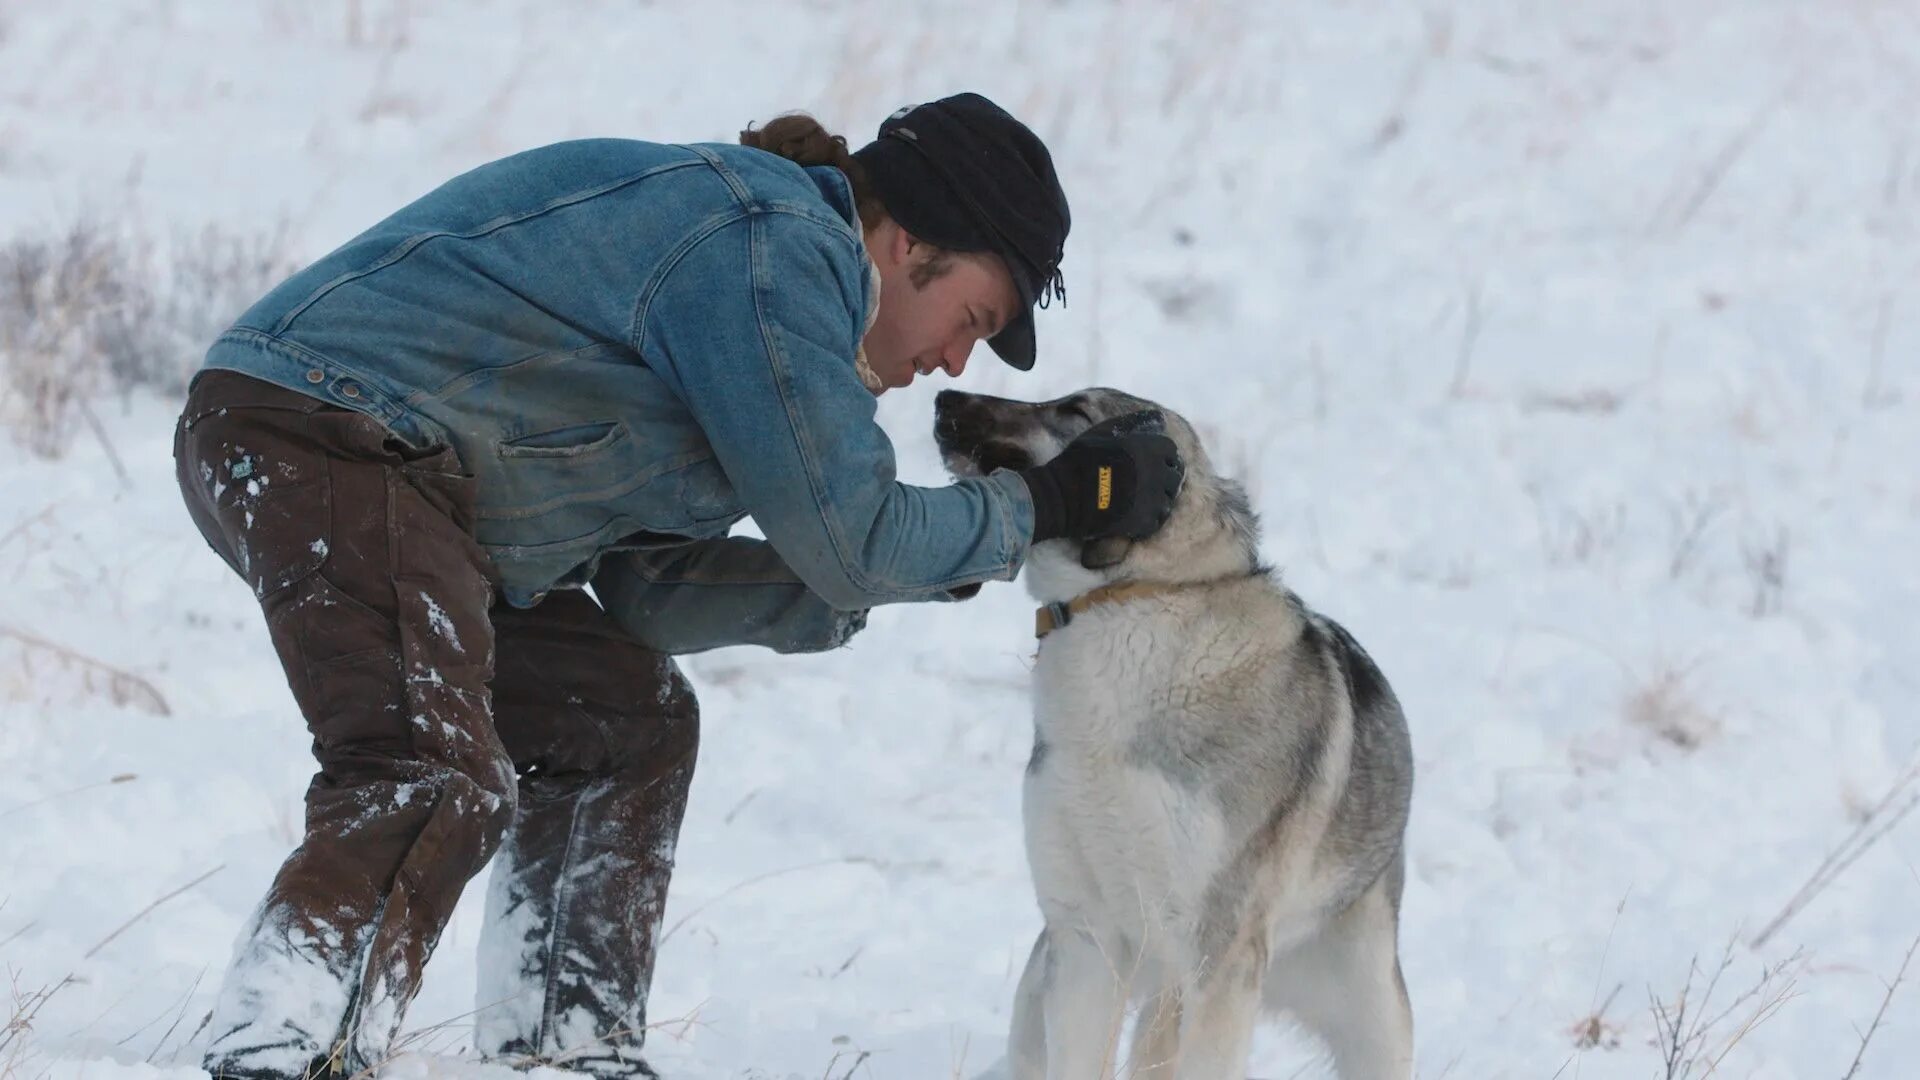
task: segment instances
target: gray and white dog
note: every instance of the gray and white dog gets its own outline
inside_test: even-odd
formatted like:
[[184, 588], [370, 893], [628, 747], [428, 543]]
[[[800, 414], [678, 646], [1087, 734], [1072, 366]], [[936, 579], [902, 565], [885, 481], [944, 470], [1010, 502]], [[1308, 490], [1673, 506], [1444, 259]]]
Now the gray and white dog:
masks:
[[1406, 1080], [1412, 1069], [1412, 1020], [1396, 947], [1413, 764], [1404, 714], [1381, 672], [1344, 628], [1310, 610], [1257, 561], [1257, 522], [1239, 485], [1216, 475], [1190, 424], [1151, 402], [1105, 388], [1038, 404], [945, 391], [937, 398], [935, 435], [950, 471], [961, 477], [1044, 463], [1089, 426], [1116, 417], [1169, 434], [1187, 465], [1186, 482], [1167, 525], [1149, 540], [1041, 543], [1026, 563], [1026, 585], [1040, 603], [1041, 642], [1034, 674], [1035, 744], [1023, 791], [1027, 852], [1044, 922], [1018, 989], [1008, 1050], [1013, 1080], [1102, 1080], [1115, 1074], [1118, 1037], [1130, 1004], [1140, 1009], [1128, 1057], [1130, 1076], [1166, 1080], [1243, 1080], [1253, 1028], [1263, 1009], [1289, 1013], [1327, 1042], [1341, 1080]]

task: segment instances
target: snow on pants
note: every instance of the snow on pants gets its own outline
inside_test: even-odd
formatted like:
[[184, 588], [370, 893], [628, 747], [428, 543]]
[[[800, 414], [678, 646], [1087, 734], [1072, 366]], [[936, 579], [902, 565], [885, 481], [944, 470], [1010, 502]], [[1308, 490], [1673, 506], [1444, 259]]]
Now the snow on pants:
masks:
[[426, 961], [467, 882], [498, 852], [482, 935], [475, 1037], [482, 1054], [520, 1064], [547, 1062], [602, 1076], [651, 1076], [639, 1058], [658, 929], [697, 748], [697, 704], [673, 661], [626, 638], [584, 592], [558, 591], [532, 611], [493, 606], [490, 562], [471, 537], [473, 486], [451, 450], [412, 451], [368, 417], [234, 373], [211, 371], [198, 378], [176, 434], [177, 475], [193, 519], [209, 543], [254, 590], [321, 767], [307, 790], [305, 832], [242, 933], [210, 1024], [206, 1067], [217, 1076], [278, 1077], [377, 1069], [389, 1056]]

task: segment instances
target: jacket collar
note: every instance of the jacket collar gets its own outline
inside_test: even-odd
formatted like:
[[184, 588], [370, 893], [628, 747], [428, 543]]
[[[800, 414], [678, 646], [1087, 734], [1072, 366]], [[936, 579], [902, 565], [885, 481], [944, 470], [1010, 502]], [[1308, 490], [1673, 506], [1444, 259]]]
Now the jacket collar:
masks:
[[869, 284], [865, 324], [862, 333], [862, 343], [857, 347], [854, 363], [856, 372], [866, 389], [877, 396], [885, 389], [868, 363], [864, 348], [864, 337], [877, 319], [881, 282], [878, 270], [864, 246], [864, 229], [859, 218], [850, 183], [845, 173], [835, 166], [809, 166], [804, 170], [818, 188], [823, 198], [841, 217], [861, 240], [863, 257], [867, 268]]

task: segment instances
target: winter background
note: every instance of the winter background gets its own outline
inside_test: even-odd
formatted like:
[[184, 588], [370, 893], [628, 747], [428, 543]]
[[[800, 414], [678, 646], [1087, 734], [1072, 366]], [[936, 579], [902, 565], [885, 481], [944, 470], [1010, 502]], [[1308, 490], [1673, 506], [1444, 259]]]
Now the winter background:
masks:
[[[1264, 513], [1266, 558], [1373, 651], [1409, 711], [1418, 766], [1402, 937], [1423, 1078], [1911, 1078], [1920, 1066], [1920, 986], [1890, 988], [1920, 928], [1920, 792], [1920, 4], [1910, 0], [1435, 0], [1431, 3], [1085, 0], [791, 2], [0, 0], [0, 868], [0, 1075], [187, 1078], [232, 939], [299, 829], [307, 741], [250, 595], [193, 532], [171, 480], [170, 433], [183, 379], [223, 323], [275, 279], [458, 171], [520, 149], [580, 135], [728, 141], [742, 125], [803, 107], [860, 143], [894, 107], [971, 87], [1006, 103], [1052, 146], [1074, 208], [1066, 306], [1042, 314], [1039, 369], [1019, 376], [981, 350], [961, 386], [1031, 399], [1109, 383], [1183, 410]], [[704, 746], [672, 891], [652, 1008], [655, 1064], [685, 1080], [935, 1080], [999, 1075], [1011, 992], [1037, 925], [1018, 829], [1032, 618], [1022, 590], [1000, 584], [968, 604], [882, 610], [849, 649], [818, 658], [723, 650], [685, 661], [704, 706]], [[466, 1058], [481, 889], [472, 888], [438, 951], [393, 1075], [508, 1077]], [[884, 400], [906, 479], [938, 483], [927, 384]], [[1252, 1076], [1319, 1076], [1313, 1045], [1276, 1027], [1258, 1038]]]

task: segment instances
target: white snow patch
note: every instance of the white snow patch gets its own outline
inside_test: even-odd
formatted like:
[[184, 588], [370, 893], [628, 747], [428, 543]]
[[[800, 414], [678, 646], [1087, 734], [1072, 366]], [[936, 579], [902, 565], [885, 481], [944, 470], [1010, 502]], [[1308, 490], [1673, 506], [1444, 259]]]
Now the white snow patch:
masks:
[[496, 1046], [529, 1036], [539, 1028], [545, 1001], [545, 981], [529, 974], [538, 969], [538, 960], [549, 940], [538, 917], [539, 905], [523, 903], [512, 888], [514, 869], [511, 847], [504, 847], [492, 862], [486, 897], [487, 922], [482, 933], [477, 961], [475, 1013], [476, 1044], [482, 1047]]
[[418, 596], [427, 607], [429, 625], [434, 631], [447, 640], [457, 651], [465, 652], [451, 618], [432, 596], [422, 590]]
[[339, 933], [329, 933], [319, 942], [298, 927], [286, 926], [243, 935], [209, 1021], [207, 1050], [235, 1066], [297, 1075], [312, 1057], [328, 1046], [346, 1014], [350, 990], [318, 955], [322, 947], [338, 947]]

